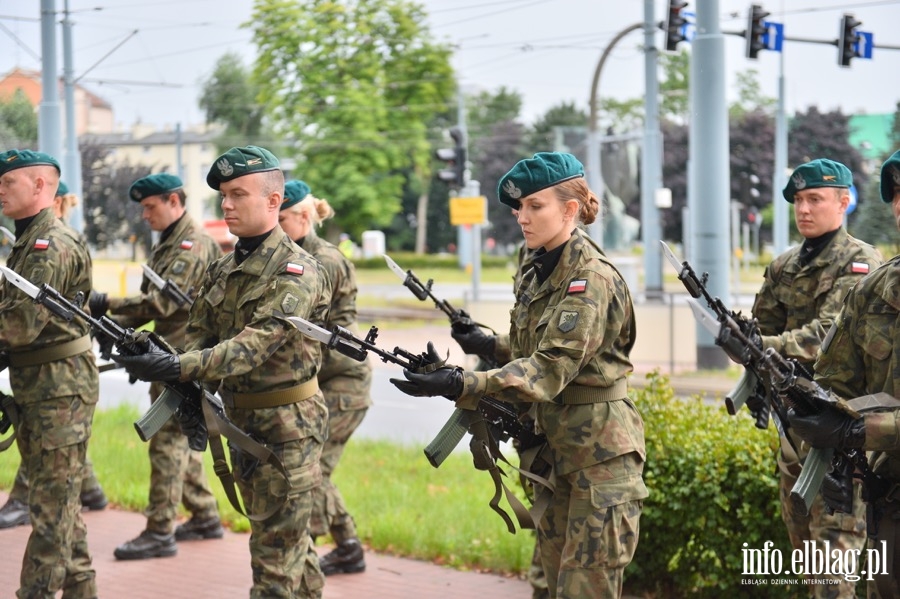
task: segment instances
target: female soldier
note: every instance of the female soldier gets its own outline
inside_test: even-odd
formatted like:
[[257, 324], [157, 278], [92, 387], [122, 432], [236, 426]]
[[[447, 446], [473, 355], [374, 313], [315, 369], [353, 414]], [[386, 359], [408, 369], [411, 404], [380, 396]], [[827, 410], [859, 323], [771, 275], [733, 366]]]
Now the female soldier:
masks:
[[518, 162], [498, 183], [499, 200], [513, 209], [529, 250], [534, 250], [532, 272], [523, 273], [512, 312], [509, 336], [490, 337], [477, 327], [467, 336], [454, 336], [468, 354], [491, 349], [501, 357], [507, 350], [513, 359], [498, 369], [476, 372], [446, 366], [429, 373], [403, 372], [407, 380], [391, 381], [404, 392], [418, 396], [444, 395], [456, 399], [458, 407], [474, 409], [483, 394], [515, 404], [533, 404], [537, 428], [547, 435], [554, 472], [555, 491], [537, 525], [540, 549], [551, 598], [621, 597], [624, 567], [631, 561], [637, 544], [642, 501], [648, 494], [641, 475], [645, 457], [642, 419], [627, 395], [626, 374], [633, 370], [629, 355], [636, 336], [631, 295], [622, 277], [601, 251], [576, 225], [593, 223], [600, 204], [585, 182], [583, 166], [571, 153], [538, 153], [532, 158]]
[[[332, 481], [331, 476], [351, 435], [361, 423], [370, 404], [371, 367], [368, 362], [358, 362], [337, 352], [325, 349], [318, 380], [329, 411], [328, 437], [323, 447], [320, 464], [324, 483], [313, 491], [313, 508], [309, 527], [313, 538], [330, 533], [336, 545], [335, 549], [321, 558], [320, 566], [324, 575], [363, 572], [365, 568], [363, 549], [357, 535], [354, 522], [339, 491]], [[357, 289], [354, 266], [337, 247], [316, 235], [312, 228], [335, 214], [326, 200], [315, 198], [305, 182], [293, 179], [285, 184], [285, 196], [279, 215], [279, 223], [290, 238], [320, 261], [332, 283], [333, 291], [326, 328], [330, 329], [337, 325], [356, 332], [356, 302]]]

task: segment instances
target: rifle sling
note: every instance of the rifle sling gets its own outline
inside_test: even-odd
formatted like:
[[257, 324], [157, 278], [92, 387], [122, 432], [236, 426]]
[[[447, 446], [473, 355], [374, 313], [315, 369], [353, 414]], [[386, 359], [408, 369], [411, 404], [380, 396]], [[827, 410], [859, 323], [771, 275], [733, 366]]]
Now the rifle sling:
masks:
[[316, 395], [319, 391], [318, 380], [314, 377], [304, 382], [286, 389], [255, 393], [240, 393], [221, 388], [219, 392], [224, 404], [230, 408], [245, 409], [258, 409], [284, 406], [306, 400]]
[[571, 384], [564, 388], [562, 392], [553, 399], [554, 403], [568, 405], [580, 405], [614, 401], [624, 399], [627, 395], [628, 386], [627, 381], [624, 377], [614, 383], [609, 387], [596, 387]]
[[214, 410], [209, 400], [204, 397], [201, 402], [208, 431], [208, 440], [213, 459], [215, 473], [219, 477], [231, 505], [241, 514], [253, 521], [264, 521], [282, 507], [286, 499], [286, 495], [275, 504], [260, 514], [249, 514], [242, 509], [236, 488], [236, 481], [227, 461], [221, 437], [225, 436], [228, 440], [238, 446], [240, 450], [254, 456], [262, 463], [266, 463], [274, 467], [284, 477], [289, 489], [291, 485], [289, 476], [283, 464], [271, 450], [257, 442], [220, 415], [218, 411]]
[[64, 359], [78, 355], [92, 349], [92, 343], [89, 334], [83, 337], [50, 347], [45, 347], [33, 350], [20, 352], [9, 352], [9, 359], [10, 366], [20, 368], [34, 366]]
[[535, 529], [541, 514], [547, 505], [537, 506], [539, 513], [534, 510], [529, 511], [504, 483], [501, 476], [507, 476], [505, 472], [497, 466], [497, 461], [502, 461], [520, 474], [553, 490], [555, 486], [546, 479], [511, 464], [499, 450], [499, 445], [491, 433], [486, 419], [478, 418], [471, 423], [469, 430], [473, 438], [470, 445], [476, 468], [488, 471], [495, 484], [495, 492], [489, 503], [490, 507], [504, 520], [510, 533], [515, 534], [515, 526], [509, 516], [499, 505], [501, 495], [505, 495], [507, 500], [515, 515], [521, 529]]

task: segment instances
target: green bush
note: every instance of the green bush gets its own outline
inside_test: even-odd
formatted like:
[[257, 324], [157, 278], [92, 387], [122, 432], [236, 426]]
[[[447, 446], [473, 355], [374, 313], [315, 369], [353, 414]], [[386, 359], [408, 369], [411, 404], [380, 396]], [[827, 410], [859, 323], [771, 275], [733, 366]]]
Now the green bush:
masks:
[[745, 409], [738, 417], [729, 416], [722, 406], [707, 405], [699, 398], [676, 398], [666, 376], [649, 374], [647, 388], [635, 392], [636, 403], [645, 423], [647, 459], [643, 476], [651, 494], [645, 502], [640, 524], [640, 538], [636, 554], [626, 573], [627, 587], [638, 592], [650, 592], [659, 597], [758, 597], [763, 590], [765, 597], [790, 597], [792, 592], [805, 592], [805, 585], [768, 585], [763, 588], [740, 584], [743, 578], [764, 578], [743, 576], [743, 544], [752, 549], [761, 549], [766, 541], [772, 541], [788, 561], [792, 549], [780, 515], [779, 486], [774, 454], [778, 446], [778, 438], [773, 426], [765, 432], [755, 428]]

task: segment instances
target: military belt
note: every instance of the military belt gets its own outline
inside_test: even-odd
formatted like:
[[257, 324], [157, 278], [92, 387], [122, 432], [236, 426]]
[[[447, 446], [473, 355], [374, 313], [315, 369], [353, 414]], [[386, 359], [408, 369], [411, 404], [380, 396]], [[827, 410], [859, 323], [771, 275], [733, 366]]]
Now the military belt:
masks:
[[9, 358], [10, 366], [20, 368], [34, 366], [56, 361], [78, 355], [87, 351], [91, 350], [92, 346], [91, 338], [88, 334], [80, 338], [57, 345], [24, 352], [9, 352]]
[[567, 405], [578, 405], [589, 404], [613, 401], [626, 399], [628, 387], [626, 378], [621, 378], [615, 382], [612, 386], [603, 388], [586, 386], [571, 384], [564, 389], [554, 400], [555, 403]]
[[304, 382], [289, 388], [272, 391], [255, 393], [243, 393], [235, 392], [225, 389], [220, 389], [219, 394], [222, 398], [224, 405], [231, 408], [246, 409], [254, 409], [276, 407], [296, 403], [313, 397], [319, 390], [318, 382], [315, 377]]

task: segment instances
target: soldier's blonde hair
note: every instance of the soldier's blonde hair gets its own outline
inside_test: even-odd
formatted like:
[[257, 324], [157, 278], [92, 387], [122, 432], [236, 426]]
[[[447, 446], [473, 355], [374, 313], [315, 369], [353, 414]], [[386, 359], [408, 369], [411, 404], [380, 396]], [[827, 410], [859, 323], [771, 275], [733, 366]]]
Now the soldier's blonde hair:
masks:
[[579, 223], [587, 225], [593, 223], [599, 210], [600, 206], [597, 196], [591, 190], [588, 186], [586, 180], [582, 177], [561, 182], [553, 187], [556, 197], [563, 202], [571, 200], [576, 200], [579, 204], [579, 213], [577, 219]]
[[326, 199], [317, 198], [309, 193], [305, 198], [296, 204], [286, 209], [287, 212], [302, 213], [308, 213], [310, 221], [314, 226], [321, 226], [322, 222], [334, 216], [335, 212]]

